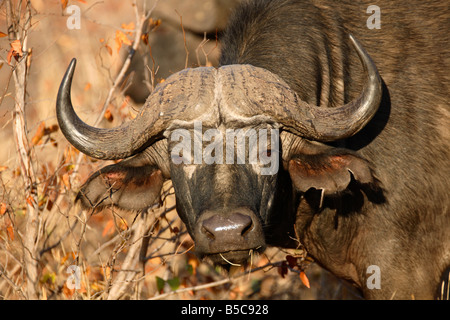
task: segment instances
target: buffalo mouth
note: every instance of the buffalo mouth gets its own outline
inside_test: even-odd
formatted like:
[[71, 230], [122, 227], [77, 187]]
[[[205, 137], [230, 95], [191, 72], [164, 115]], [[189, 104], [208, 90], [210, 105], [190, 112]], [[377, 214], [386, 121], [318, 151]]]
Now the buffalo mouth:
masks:
[[218, 265], [228, 270], [232, 266], [241, 266], [245, 267], [251, 264], [254, 259], [255, 255], [259, 254], [263, 252], [265, 248], [261, 247], [250, 249], [236, 250], [228, 251], [213, 253], [202, 253], [201, 255], [203, 259], [210, 260], [214, 265]]

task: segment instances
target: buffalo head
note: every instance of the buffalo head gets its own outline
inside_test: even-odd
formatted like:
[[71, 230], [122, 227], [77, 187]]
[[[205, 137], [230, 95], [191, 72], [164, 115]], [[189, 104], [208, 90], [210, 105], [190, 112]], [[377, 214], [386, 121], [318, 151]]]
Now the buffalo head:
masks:
[[[264, 69], [248, 65], [229, 65], [218, 68], [211, 67], [188, 69], [178, 72], [156, 87], [135, 119], [115, 128], [103, 129], [91, 127], [78, 118], [71, 104], [70, 89], [76, 61], [71, 62], [61, 84], [57, 99], [57, 116], [62, 132], [72, 145], [85, 154], [98, 159], [125, 159], [95, 172], [82, 187], [77, 198], [85, 208], [99, 208], [110, 205], [131, 210], [141, 210], [153, 204], [159, 194], [164, 180], [171, 179], [175, 190], [178, 212], [195, 242], [198, 255], [210, 257], [215, 263], [244, 263], [249, 257], [249, 252], [263, 251], [266, 245], [279, 242], [279, 238], [286, 237], [295, 220], [295, 195], [314, 188], [326, 195], [344, 190], [353, 178], [362, 184], [372, 182], [372, 175], [367, 162], [348, 150], [333, 148], [322, 143], [349, 137], [363, 128], [377, 110], [381, 97], [381, 81], [374, 63], [359, 43], [352, 37], [349, 37], [365, 69], [367, 81], [359, 96], [355, 100], [336, 108], [317, 107], [300, 100], [297, 94], [278, 76]], [[239, 151], [239, 136], [249, 142]], [[255, 154], [250, 142], [255, 136], [258, 143], [254, 143]], [[230, 156], [232, 149], [237, 152]], [[253, 156], [255, 161], [248, 160]]]

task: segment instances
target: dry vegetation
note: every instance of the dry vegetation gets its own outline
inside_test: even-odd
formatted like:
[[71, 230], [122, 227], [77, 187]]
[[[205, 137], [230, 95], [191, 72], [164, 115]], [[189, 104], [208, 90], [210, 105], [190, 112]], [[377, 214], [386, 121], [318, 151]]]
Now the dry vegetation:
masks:
[[[86, 157], [71, 147], [58, 130], [55, 114], [55, 101], [59, 83], [71, 57], [79, 59], [72, 90], [72, 100], [79, 115], [90, 124], [106, 127], [116, 125], [133, 117], [141, 106], [124, 94], [129, 84], [150, 90], [168, 74], [184, 67], [217, 63], [218, 44], [182, 29], [179, 22], [192, 23], [183, 18], [195, 15], [176, 8], [177, 1], [167, 1], [154, 7], [155, 2], [70, 0], [35, 0], [31, 1], [7, 0], [0, 3], [0, 136], [1, 142], [0, 165], [0, 299], [300, 299], [311, 299], [352, 297], [341, 283], [312, 263], [306, 271], [312, 289], [307, 289], [300, 279], [301, 270], [296, 264], [306, 268], [303, 251], [285, 252], [271, 247], [264, 255], [252, 257], [252, 270], [234, 269], [231, 277], [208, 263], [199, 261], [193, 253], [193, 244], [174, 208], [173, 190], [169, 181], [165, 186], [159, 205], [139, 213], [121, 212], [112, 208], [99, 213], [82, 211], [74, 202], [76, 191], [92, 172], [108, 163]], [[141, 83], [129, 73], [131, 47], [138, 52], [146, 48], [143, 60], [147, 67], [135, 70], [145, 74]], [[67, 27], [68, 15], [66, 8], [73, 4], [81, 9], [81, 28], [72, 30]], [[178, 41], [174, 55], [160, 46], [169, 36]], [[69, 266], [79, 266], [80, 287], [71, 289], [73, 275]], [[164, 67], [165, 59], [172, 60], [172, 66]], [[199, 5], [214, 1], [190, 1]]]

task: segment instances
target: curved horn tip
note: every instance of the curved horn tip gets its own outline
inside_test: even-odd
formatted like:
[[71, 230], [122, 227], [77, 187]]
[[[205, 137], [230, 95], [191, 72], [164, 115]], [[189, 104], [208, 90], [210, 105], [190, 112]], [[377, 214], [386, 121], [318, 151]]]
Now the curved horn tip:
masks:
[[74, 72], [76, 65], [77, 60], [73, 57], [72, 59], [68, 66], [61, 82], [57, 97], [57, 109], [60, 105], [60, 101], [68, 99], [66, 98], [68, 97], [70, 101], [70, 89]]
[[70, 79], [72, 78], [76, 65], [77, 61], [76, 58], [72, 58], [72, 59], [69, 64], [66, 71], [64, 78], [68, 75]]

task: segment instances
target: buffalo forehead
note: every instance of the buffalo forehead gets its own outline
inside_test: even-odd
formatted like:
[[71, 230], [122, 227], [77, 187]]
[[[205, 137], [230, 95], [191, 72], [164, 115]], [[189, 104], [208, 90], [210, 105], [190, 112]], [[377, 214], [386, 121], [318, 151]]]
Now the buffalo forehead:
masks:
[[158, 119], [164, 121], [171, 123], [168, 129], [183, 127], [187, 127], [195, 121], [201, 121], [206, 125], [216, 126], [218, 119], [218, 108], [215, 102], [215, 68], [211, 67], [201, 67], [203, 68], [185, 69], [171, 76], [164, 82], [155, 89], [147, 102], [149, 111], [155, 113]]
[[265, 69], [256, 67], [249, 65], [230, 65], [221, 67], [218, 71], [218, 75], [216, 85], [216, 92], [220, 92], [220, 103], [219, 105], [222, 118], [225, 123], [239, 123], [253, 125], [256, 123], [266, 122], [273, 123], [276, 115], [283, 112], [283, 103], [292, 103], [296, 98], [295, 94], [285, 82], [276, 75]]
[[222, 125], [229, 127], [239, 127], [252, 126], [263, 122], [274, 123], [272, 115], [281, 112], [280, 102], [295, 99], [288, 85], [277, 76], [267, 70], [249, 65], [231, 65], [218, 68], [208, 67], [186, 69], [168, 78], [150, 97], [148, 103], [152, 106], [159, 105], [153, 110], [161, 120], [165, 118], [170, 121], [168, 131], [180, 128], [193, 129], [194, 123], [199, 120], [204, 128], [216, 128]]

